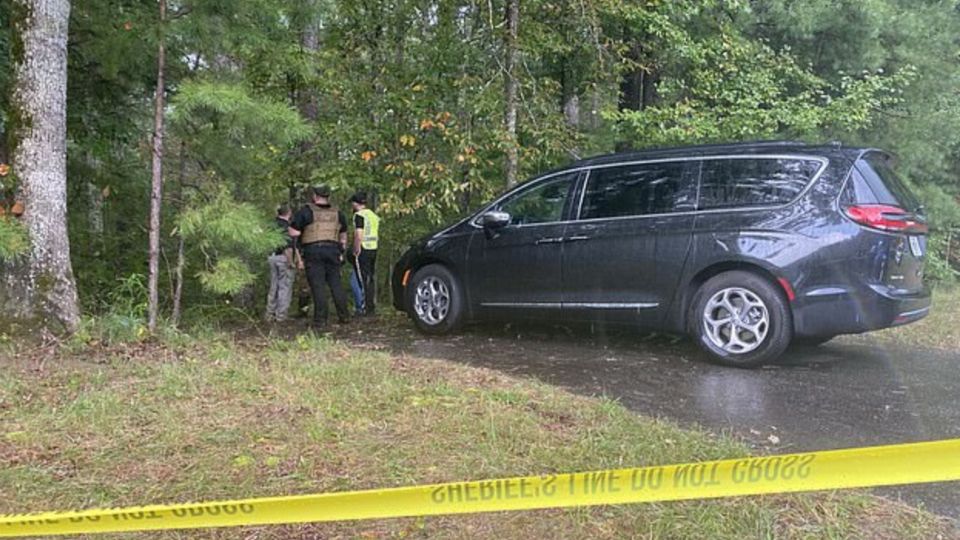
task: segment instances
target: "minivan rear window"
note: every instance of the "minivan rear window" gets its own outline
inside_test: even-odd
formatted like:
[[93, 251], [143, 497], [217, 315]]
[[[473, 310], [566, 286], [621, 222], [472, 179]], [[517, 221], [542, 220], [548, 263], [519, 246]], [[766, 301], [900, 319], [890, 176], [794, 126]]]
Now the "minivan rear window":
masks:
[[796, 158], [721, 158], [704, 160], [703, 165], [698, 208], [702, 210], [786, 204], [798, 197], [821, 168], [821, 161]]
[[857, 161], [854, 172], [859, 172], [862, 182], [854, 182], [856, 193], [856, 202], [862, 204], [885, 204], [898, 206], [910, 211], [915, 211], [920, 207], [920, 203], [900, 177], [895, 173], [887, 156], [876, 152], [872, 152]]

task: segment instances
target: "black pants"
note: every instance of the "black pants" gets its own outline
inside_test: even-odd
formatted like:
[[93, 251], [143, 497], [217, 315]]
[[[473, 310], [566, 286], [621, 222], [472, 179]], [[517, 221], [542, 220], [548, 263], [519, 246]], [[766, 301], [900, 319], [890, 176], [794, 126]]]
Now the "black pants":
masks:
[[324, 324], [327, 320], [328, 312], [324, 289], [325, 282], [330, 289], [339, 319], [343, 321], [348, 320], [349, 316], [346, 301], [346, 296], [340, 278], [340, 250], [336, 244], [306, 245], [302, 252], [306, 275], [313, 299], [314, 305], [313, 324]]
[[375, 313], [376, 281], [375, 265], [376, 261], [377, 250], [362, 250], [358, 258], [358, 262], [362, 279], [362, 286], [364, 294], [364, 313], [369, 315]]

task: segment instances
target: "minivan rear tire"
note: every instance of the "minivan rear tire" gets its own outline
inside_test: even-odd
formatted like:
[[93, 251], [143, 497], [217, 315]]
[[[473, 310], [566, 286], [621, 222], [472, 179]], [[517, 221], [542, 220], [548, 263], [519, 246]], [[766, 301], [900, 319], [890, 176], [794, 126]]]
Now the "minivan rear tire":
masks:
[[[462, 324], [465, 305], [463, 291], [459, 281], [449, 269], [439, 264], [429, 264], [419, 269], [413, 274], [406, 291], [406, 301], [407, 313], [419, 331], [432, 335], [442, 335], [456, 331]], [[431, 289], [434, 297], [438, 301], [435, 305], [423, 302], [431, 296]]]
[[[705, 282], [698, 290], [693, 300], [688, 318], [690, 331], [699, 345], [713, 362], [726, 366], [752, 368], [771, 362], [776, 359], [786, 350], [792, 338], [793, 328], [791, 313], [784, 294], [776, 286], [763, 276], [747, 271], [730, 271], [716, 275]], [[731, 306], [734, 310], [747, 309], [731, 315], [725, 306]], [[736, 332], [736, 339], [730, 337], [732, 330]]]

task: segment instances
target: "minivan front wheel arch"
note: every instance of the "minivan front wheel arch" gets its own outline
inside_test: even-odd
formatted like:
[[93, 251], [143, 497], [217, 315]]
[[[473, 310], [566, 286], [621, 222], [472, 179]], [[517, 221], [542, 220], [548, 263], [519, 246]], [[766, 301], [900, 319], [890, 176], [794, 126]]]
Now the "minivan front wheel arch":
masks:
[[683, 309], [678, 312], [682, 318], [679, 322], [678, 329], [690, 330], [690, 311], [698, 293], [704, 283], [716, 276], [728, 272], [740, 271], [754, 274], [770, 283], [778, 292], [783, 300], [789, 307], [792, 315], [792, 307], [785, 291], [774, 274], [762, 266], [746, 262], [729, 261], [718, 263], [703, 269], [694, 276], [683, 290], [683, 296], [681, 305]]

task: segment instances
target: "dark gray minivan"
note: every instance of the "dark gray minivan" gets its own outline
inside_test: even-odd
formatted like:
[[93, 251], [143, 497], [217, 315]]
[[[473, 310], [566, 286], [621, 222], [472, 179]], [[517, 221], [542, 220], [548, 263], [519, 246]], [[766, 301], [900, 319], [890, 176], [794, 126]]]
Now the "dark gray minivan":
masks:
[[930, 294], [923, 281], [927, 226], [919, 203], [893, 171], [891, 156], [881, 150], [788, 142], [763, 142], [667, 149], [609, 155], [580, 161], [522, 184], [464, 220], [413, 244], [395, 266], [391, 280], [395, 307], [408, 313], [421, 332], [450, 333], [467, 320], [541, 318], [626, 324], [640, 328], [691, 334], [714, 361], [733, 366], [754, 366], [776, 359], [793, 340], [816, 345], [839, 334], [856, 333], [908, 323], [924, 318], [930, 308]]

